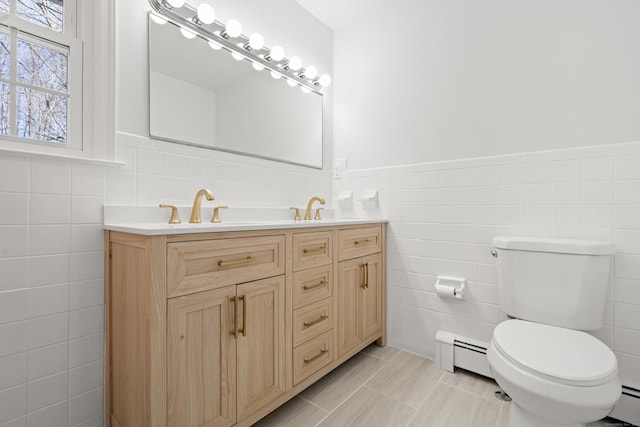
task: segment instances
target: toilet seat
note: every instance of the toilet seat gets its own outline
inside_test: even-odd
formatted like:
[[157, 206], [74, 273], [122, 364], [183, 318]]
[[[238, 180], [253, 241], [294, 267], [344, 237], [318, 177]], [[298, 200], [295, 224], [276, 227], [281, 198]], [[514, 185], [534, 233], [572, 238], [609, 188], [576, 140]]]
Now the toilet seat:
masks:
[[594, 337], [584, 332], [548, 325], [515, 319], [500, 323], [494, 330], [492, 341], [496, 350], [512, 363], [524, 370], [553, 382], [575, 386], [592, 386], [606, 383], [616, 376], [618, 370], [616, 357], [606, 345]]

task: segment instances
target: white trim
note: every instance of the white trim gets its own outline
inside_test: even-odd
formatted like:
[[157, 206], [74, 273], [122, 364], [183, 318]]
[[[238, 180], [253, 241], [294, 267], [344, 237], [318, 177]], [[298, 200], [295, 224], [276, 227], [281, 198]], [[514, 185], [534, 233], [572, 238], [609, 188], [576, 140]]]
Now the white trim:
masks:
[[127, 164], [121, 161], [86, 157], [74, 156], [59, 152], [51, 152], [27, 150], [21, 149], [23, 147], [17, 148], [0, 147], [0, 157], [5, 155], [20, 156], [25, 156], [27, 157], [32, 156], [50, 158], [74, 161], [77, 161], [82, 163], [102, 165], [118, 167], [124, 166]]

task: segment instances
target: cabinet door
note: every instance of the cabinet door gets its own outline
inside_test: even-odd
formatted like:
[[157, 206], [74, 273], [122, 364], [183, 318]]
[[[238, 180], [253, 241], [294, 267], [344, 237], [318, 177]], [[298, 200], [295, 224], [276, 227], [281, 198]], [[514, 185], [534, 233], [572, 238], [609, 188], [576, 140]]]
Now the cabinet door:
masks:
[[168, 415], [168, 426], [196, 426], [216, 427], [233, 425], [236, 421], [236, 342], [230, 332], [233, 328], [233, 305], [230, 301], [235, 294], [235, 285], [223, 288], [172, 299], [168, 303]]
[[283, 275], [236, 286], [240, 305], [240, 331], [237, 341], [237, 379], [238, 383], [237, 402], [239, 420], [273, 400], [285, 391], [285, 343], [284, 304], [285, 280]]
[[363, 291], [362, 321], [363, 333], [363, 339], [367, 341], [381, 336], [383, 326], [382, 315], [382, 291], [381, 258], [381, 254], [375, 254], [363, 258], [364, 268], [366, 276], [366, 286]]
[[337, 302], [338, 310], [337, 316], [338, 334], [338, 356], [341, 356], [357, 347], [363, 341], [362, 328], [362, 296], [364, 275], [363, 273], [364, 265], [361, 258], [340, 262], [338, 265], [338, 282], [337, 286], [338, 290]]

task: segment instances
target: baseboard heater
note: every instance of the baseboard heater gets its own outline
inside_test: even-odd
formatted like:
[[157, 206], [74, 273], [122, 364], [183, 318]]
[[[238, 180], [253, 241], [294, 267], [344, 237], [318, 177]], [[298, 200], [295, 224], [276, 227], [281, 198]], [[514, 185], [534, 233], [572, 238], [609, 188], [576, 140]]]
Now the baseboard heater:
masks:
[[[442, 369], [453, 372], [456, 367], [488, 377], [493, 378], [486, 355], [488, 344], [484, 342], [460, 336], [444, 331], [436, 331], [436, 365]], [[618, 420], [635, 425], [640, 425], [640, 389], [623, 385], [621, 398], [610, 416]]]

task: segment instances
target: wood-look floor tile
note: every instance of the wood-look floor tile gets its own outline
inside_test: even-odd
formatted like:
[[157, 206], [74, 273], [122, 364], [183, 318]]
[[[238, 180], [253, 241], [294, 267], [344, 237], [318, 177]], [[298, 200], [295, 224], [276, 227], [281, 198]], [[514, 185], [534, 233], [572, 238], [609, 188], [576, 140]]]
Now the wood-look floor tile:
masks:
[[329, 413], [320, 408], [301, 398], [296, 396], [288, 402], [252, 426], [257, 427], [312, 427], [317, 425]]
[[394, 347], [388, 346], [381, 347], [375, 344], [371, 344], [362, 351], [363, 353], [388, 361], [394, 356], [402, 351]]
[[325, 410], [331, 411], [338, 407], [341, 403], [360, 387], [387, 362], [375, 357], [359, 353], [301, 393], [302, 397]]
[[495, 392], [501, 389], [494, 380], [466, 370], [456, 369], [455, 373], [445, 372], [440, 381], [483, 398], [500, 403], [495, 396]]
[[479, 427], [495, 427], [501, 405], [496, 403], [440, 382], [436, 386], [407, 426], [426, 427], [431, 426], [466, 427], [470, 426]]
[[415, 413], [414, 409], [373, 390], [365, 386], [360, 389], [355, 393], [319, 425], [321, 427], [334, 427], [338, 426], [361, 427], [391, 427], [404, 426]]
[[414, 408], [418, 408], [429, 392], [431, 391], [442, 375], [444, 371], [437, 367], [433, 361], [407, 352], [401, 351], [389, 361], [389, 363], [368, 381], [366, 385], [383, 394]]
[[500, 410], [497, 421], [495, 426], [498, 427], [508, 427], [509, 425], [509, 418], [511, 403], [509, 402], [503, 402], [502, 401]]

